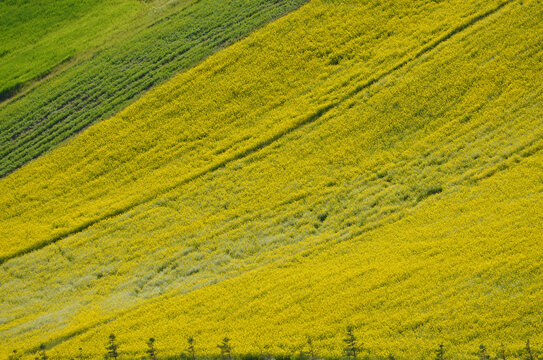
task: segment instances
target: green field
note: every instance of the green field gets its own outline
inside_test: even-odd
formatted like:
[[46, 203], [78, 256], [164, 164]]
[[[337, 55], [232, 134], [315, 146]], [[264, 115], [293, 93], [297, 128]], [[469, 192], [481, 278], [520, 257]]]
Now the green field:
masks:
[[117, 0], [113, 1], [97, 0], [76, 1], [72, 0], [59, 0], [55, 1], [43, 0], [28, 1], [16, 0], [5, 0], [0, 3], [0, 101], [14, 95], [26, 85], [47, 75], [56, 67], [72, 59], [77, 55], [89, 51], [98, 46], [135, 20], [135, 18], [146, 10], [143, 2], [135, 0]]
[[543, 246], [543, 8], [538, 0], [508, 1], [341, 1], [313, 0], [159, 85], [110, 118], [100, 121], [0, 180], [0, 260], [0, 357], [17, 348], [30, 360], [42, 342], [52, 358], [77, 359], [81, 347], [85, 358], [102, 358], [109, 333], [117, 334], [123, 359], [145, 357], [145, 340], [156, 336], [161, 358], [186, 352], [186, 338], [194, 335], [200, 356], [218, 356], [217, 345], [225, 335], [232, 339], [235, 354], [292, 355], [307, 350], [306, 337], [311, 335], [318, 357], [341, 358], [345, 326], [354, 325], [367, 359], [432, 359], [440, 342], [446, 346], [447, 359], [475, 360], [480, 344], [485, 344], [493, 358], [504, 345], [508, 359], [526, 358], [523, 348], [529, 338], [537, 351], [543, 343]]
[[[285, 0], [271, 2], [267, 0], [242, 0], [224, 1], [216, 0], [194, 1], [182, 1], [171, 8], [157, 10], [163, 1], [154, 0], [141, 15], [126, 26], [123, 32], [111, 39], [92, 55], [75, 62], [66, 69], [31, 89], [26, 95], [0, 105], [0, 177], [5, 175], [52, 148], [90, 124], [110, 116], [125, 106], [146, 90], [166, 80], [176, 73], [189, 68], [219, 49], [245, 36], [253, 30], [299, 6], [307, 0]], [[23, 58], [25, 54], [13, 53], [10, 58], [24, 69], [32, 69], [36, 72], [47, 71], [52, 65], [43, 70], [47, 54], [55, 64], [74, 54], [78, 48], [66, 47], [54, 37], [55, 51], [49, 52], [51, 45], [44, 50], [45, 55], [39, 54], [37, 46], [32, 46], [30, 57], [40, 59], [38, 63], [25, 64]], [[88, 28], [96, 24], [87, 24], [75, 18], [76, 24], [87, 38], [93, 34]], [[14, 73], [12, 64], [8, 61], [2, 64], [0, 71]], [[110, 23], [92, 14], [85, 15], [95, 22]], [[40, 25], [25, 21], [24, 25], [32, 29]], [[55, 24], [55, 19], [46, 13], [43, 17]], [[64, 26], [73, 30], [75, 24], [69, 23]], [[126, 3], [133, 6], [139, 2], [133, 0]], [[111, 31], [106, 27], [104, 37]], [[95, 4], [96, 9], [103, 9], [99, 4]], [[37, 5], [31, 9], [38, 12]], [[74, 47], [79, 43], [73, 40]]]

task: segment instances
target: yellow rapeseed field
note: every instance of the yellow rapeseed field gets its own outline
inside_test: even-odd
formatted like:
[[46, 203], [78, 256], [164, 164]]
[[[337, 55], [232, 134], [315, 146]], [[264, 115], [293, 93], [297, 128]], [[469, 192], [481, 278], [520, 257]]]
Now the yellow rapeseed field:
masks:
[[217, 354], [220, 339], [231, 337], [235, 353], [298, 354], [310, 334], [320, 356], [341, 356], [344, 327], [352, 323], [369, 356], [427, 359], [441, 341], [455, 358], [470, 358], [484, 342], [493, 354], [502, 342], [517, 357], [526, 339], [542, 344], [543, 188], [543, 8], [540, 1], [314, 1], [172, 79], [112, 118], [96, 124], [58, 148], [0, 180], [0, 257], [0, 357], [20, 348], [29, 358], [40, 343], [46, 343], [52, 357], [75, 357], [80, 346], [87, 357], [102, 358], [108, 334], [116, 333], [125, 356], [143, 356], [147, 338], [155, 336], [161, 356], [178, 354], [186, 349], [186, 336], [195, 336], [199, 354]]
[[401, 4], [390, 2], [324, 2], [313, 3], [294, 15], [281, 20], [212, 58], [192, 71], [180, 75], [116, 116], [89, 129], [57, 151], [52, 152], [0, 182], [0, 205], [4, 211], [0, 224], [0, 236], [7, 240], [0, 253], [1, 257], [9, 257], [22, 251], [36, 247], [77, 231], [97, 221], [122, 212], [245, 155], [333, 106], [347, 106], [354, 94], [360, 96], [366, 92], [359, 88], [387, 73], [471, 20], [499, 6], [501, 1], [407, 2]]
[[311, 247], [294, 255], [284, 252], [282, 260], [245, 273], [238, 277], [199, 289], [188, 294], [170, 294], [117, 318], [111, 323], [98, 327], [55, 348], [55, 354], [76, 356], [79, 346], [98, 358], [110, 333], [116, 333], [123, 350], [136, 356], [144, 354], [146, 338], [154, 336], [163, 355], [174, 355], [185, 351], [187, 336], [195, 337], [199, 354], [218, 354], [217, 345], [225, 335], [231, 338], [235, 353], [298, 354], [300, 350], [308, 351], [306, 336], [312, 337], [316, 353], [320, 356], [342, 356], [345, 326], [353, 325], [367, 355], [384, 358], [390, 353], [405, 359], [429, 359], [440, 343], [445, 344], [448, 358], [472, 359], [480, 344], [486, 344], [492, 357], [498, 354], [501, 344], [506, 345], [507, 357], [521, 357], [526, 338], [539, 346], [543, 341], [542, 330], [543, 286], [541, 228], [543, 224], [543, 156], [539, 153], [519, 164], [473, 186], [464, 186], [437, 199], [427, 201], [411, 211], [402, 220], [348, 240]]

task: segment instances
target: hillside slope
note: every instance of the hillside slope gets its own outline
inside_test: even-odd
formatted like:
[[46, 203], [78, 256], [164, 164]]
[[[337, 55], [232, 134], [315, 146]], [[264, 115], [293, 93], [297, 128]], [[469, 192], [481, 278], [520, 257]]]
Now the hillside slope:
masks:
[[[284, 0], [271, 2], [267, 0], [235, 0], [226, 2], [217, 0], [168, 2], [163, 0], [154, 0], [144, 7], [139, 16], [127, 25], [120, 34], [113, 36], [95, 52], [80, 59], [49, 79], [38, 84], [27, 93], [4, 104], [0, 104], [0, 176], [4, 176], [59, 144], [91, 123], [110, 117], [148, 89], [165, 81], [175, 74], [193, 66], [217, 50], [245, 36], [253, 30], [301, 5], [307, 0]], [[91, 13], [87, 15], [96, 21], [105, 21]], [[11, 70], [11, 65], [8, 61], [1, 69]], [[59, 48], [68, 51], [60, 42]], [[88, 29], [85, 34], [94, 33]], [[140, 4], [145, 2], [131, 0]], [[30, 66], [21, 62], [22, 66]], [[20, 57], [14, 57], [18, 62]]]
[[165, 355], [184, 350], [184, 335], [197, 334], [201, 352], [216, 353], [216, 344], [226, 333], [235, 340], [238, 352], [256, 351], [270, 344], [274, 353], [298, 352], [306, 333], [314, 336], [323, 355], [339, 355], [341, 331], [349, 322], [356, 325], [373, 355], [397, 354], [401, 358], [423, 358], [443, 339], [457, 357], [464, 358], [483, 341], [495, 348], [502, 340], [517, 352], [527, 337], [540, 341], [542, 321], [536, 311], [541, 305], [541, 166], [543, 94], [543, 10], [537, 1], [481, 2], [341, 2], [313, 1], [147, 94], [114, 118], [98, 123], [63, 145], [0, 181], [1, 231], [5, 244], [0, 272], [1, 337], [12, 346], [30, 350], [45, 341], [56, 355], [69, 356], [82, 342], [87, 353], [99, 356], [109, 331], [119, 333], [123, 350], [143, 352], [145, 338], [157, 335]]
[[309, 351], [305, 336], [311, 336], [317, 355], [338, 357], [342, 355], [345, 326], [354, 325], [364, 349], [363, 354], [384, 359], [391, 353], [401, 359], [427, 359], [433, 356], [438, 344], [444, 343], [448, 358], [473, 359], [481, 343], [486, 345], [491, 356], [497, 356], [503, 343], [508, 357], [524, 358], [525, 339], [531, 339], [536, 352], [543, 341], [541, 310], [543, 306], [543, 251], [540, 243], [543, 224], [543, 157], [538, 153], [492, 177], [423, 203], [399, 221], [341, 242], [333, 241], [322, 246], [307, 244], [307, 250], [292, 256], [285, 252], [282, 259], [271, 265], [218, 284], [208, 286], [185, 295], [171, 295], [152, 302], [115, 320], [58, 346], [52, 352], [58, 356], [77, 355], [76, 349], [83, 347], [87, 353], [99, 356], [109, 333], [117, 334], [124, 353], [140, 356], [145, 349], [145, 340], [152, 336], [158, 339], [162, 355], [175, 355], [185, 350], [185, 338], [195, 336], [200, 354], [219, 354], [217, 345], [225, 335], [231, 337], [235, 353], [298, 354], [301, 350]]
[[[187, 182], [212, 172], [232, 161], [246, 156], [304, 125], [319, 119], [338, 106], [348, 107], [353, 96], [361, 96], [372, 83], [381, 79], [401, 65], [423, 55], [425, 50], [434, 48], [442, 39], [479, 16], [495, 9], [497, 3], [481, 4], [477, 2], [441, 4], [431, 7], [422, 0], [417, 8], [411, 4], [387, 9], [387, 5], [362, 4], [357, 17], [350, 14], [352, 5], [334, 6], [334, 12], [326, 14], [328, 4], [309, 8], [285, 24], [281, 22], [214, 57], [192, 71], [183, 74], [114, 117], [91, 128], [56, 151], [46, 155], [0, 182], [0, 205], [5, 210], [0, 221], [0, 236], [8, 241], [0, 252], [0, 256], [7, 258], [54, 242], [104, 219], [129, 210]], [[438, 117], [428, 109], [429, 114], [417, 113], [419, 123], [427, 123], [427, 117]], [[441, 103], [434, 105], [433, 98], [428, 106], [445, 106], [448, 99], [438, 99]], [[387, 141], [395, 141], [393, 132], [389, 136], [380, 136]], [[378, 111], [388, 113], [392, 103]], [[302, 33], [292, 32], [297, 28], [305, 29]], [[475, 107], [468, 107], [467, 112], [477, 111]], [[408, 114], [404, 114], [404, 121], [411, 121]]]
[[52, 1], [42, 0], [29, 1], [13, 0], [0, 1], [0, 102], [20, 91], [23, 86], [48, 74], [56, 67], [77, 55], [99, 45], [116, 32], [124, 28], [133, 21], [146, 7], [143, 2], [135, 0], [121, 0], [111, 1], [97, 0], [85, 1], [63, 0]]

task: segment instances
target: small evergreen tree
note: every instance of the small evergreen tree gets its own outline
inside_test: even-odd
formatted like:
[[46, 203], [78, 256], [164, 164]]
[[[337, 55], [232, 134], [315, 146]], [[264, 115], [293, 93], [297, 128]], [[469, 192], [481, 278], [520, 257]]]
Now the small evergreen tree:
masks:
[[359, 348], [357, 340], [354, 334], [354, 330], [353, 326], [348, 326], [346, 336], [343, 340], [347, 346], [343, 349], [347, 357], [352, 359], [355, 360], [357, 359], [357, 355], [359, 352]]
[[490, 357], [487, 353], [486, 346], [482, 345], [479, 346], [478, 359], [481, 360], [490, 360]]
[[230, 339], [227, 337], [225, 337], [222, 341], [222, 343], [217, 346], [220, 348], [222, 357], [225, 359], [231, 360], [231, 350]]
[[188, 337], [187, 341], [188, 343], [187, 351], [189, 356], [192, 360], [195, 360], [195, 352], [194, 341], [193, 337]]
[[109, 337], [109, 341], [107, 346], [106, 347], [107, 352], [106, 354], [106, 358], [110, 359], [117, 360], [119, 356], [118, 350], [118, 346], [116, 342], [116, 338], [114, 334], [110, 334]]
[[529, 339], [527, 339], [525, 349], [525, 359], [528, 360], [534, 360], [533, 354], [530, 346], [530, 342]]
[[155, 344], [155, 339], [151, 337], [148, 341], [147, 344], [148, 348], [146, 351], [149, 356], [149, 359], [152, 360], [157, 360]]
[[441, 343], [436, 351], [435, 350], [436, 355], [435, 360], [444, 360], [444, 345], [442, 344]]
[[48, 357], [45, 350], [46, 350], [46, 348], [45, 344], [42, 343], [39, 348], [39, 359], [42, 360], [48, 360]]

